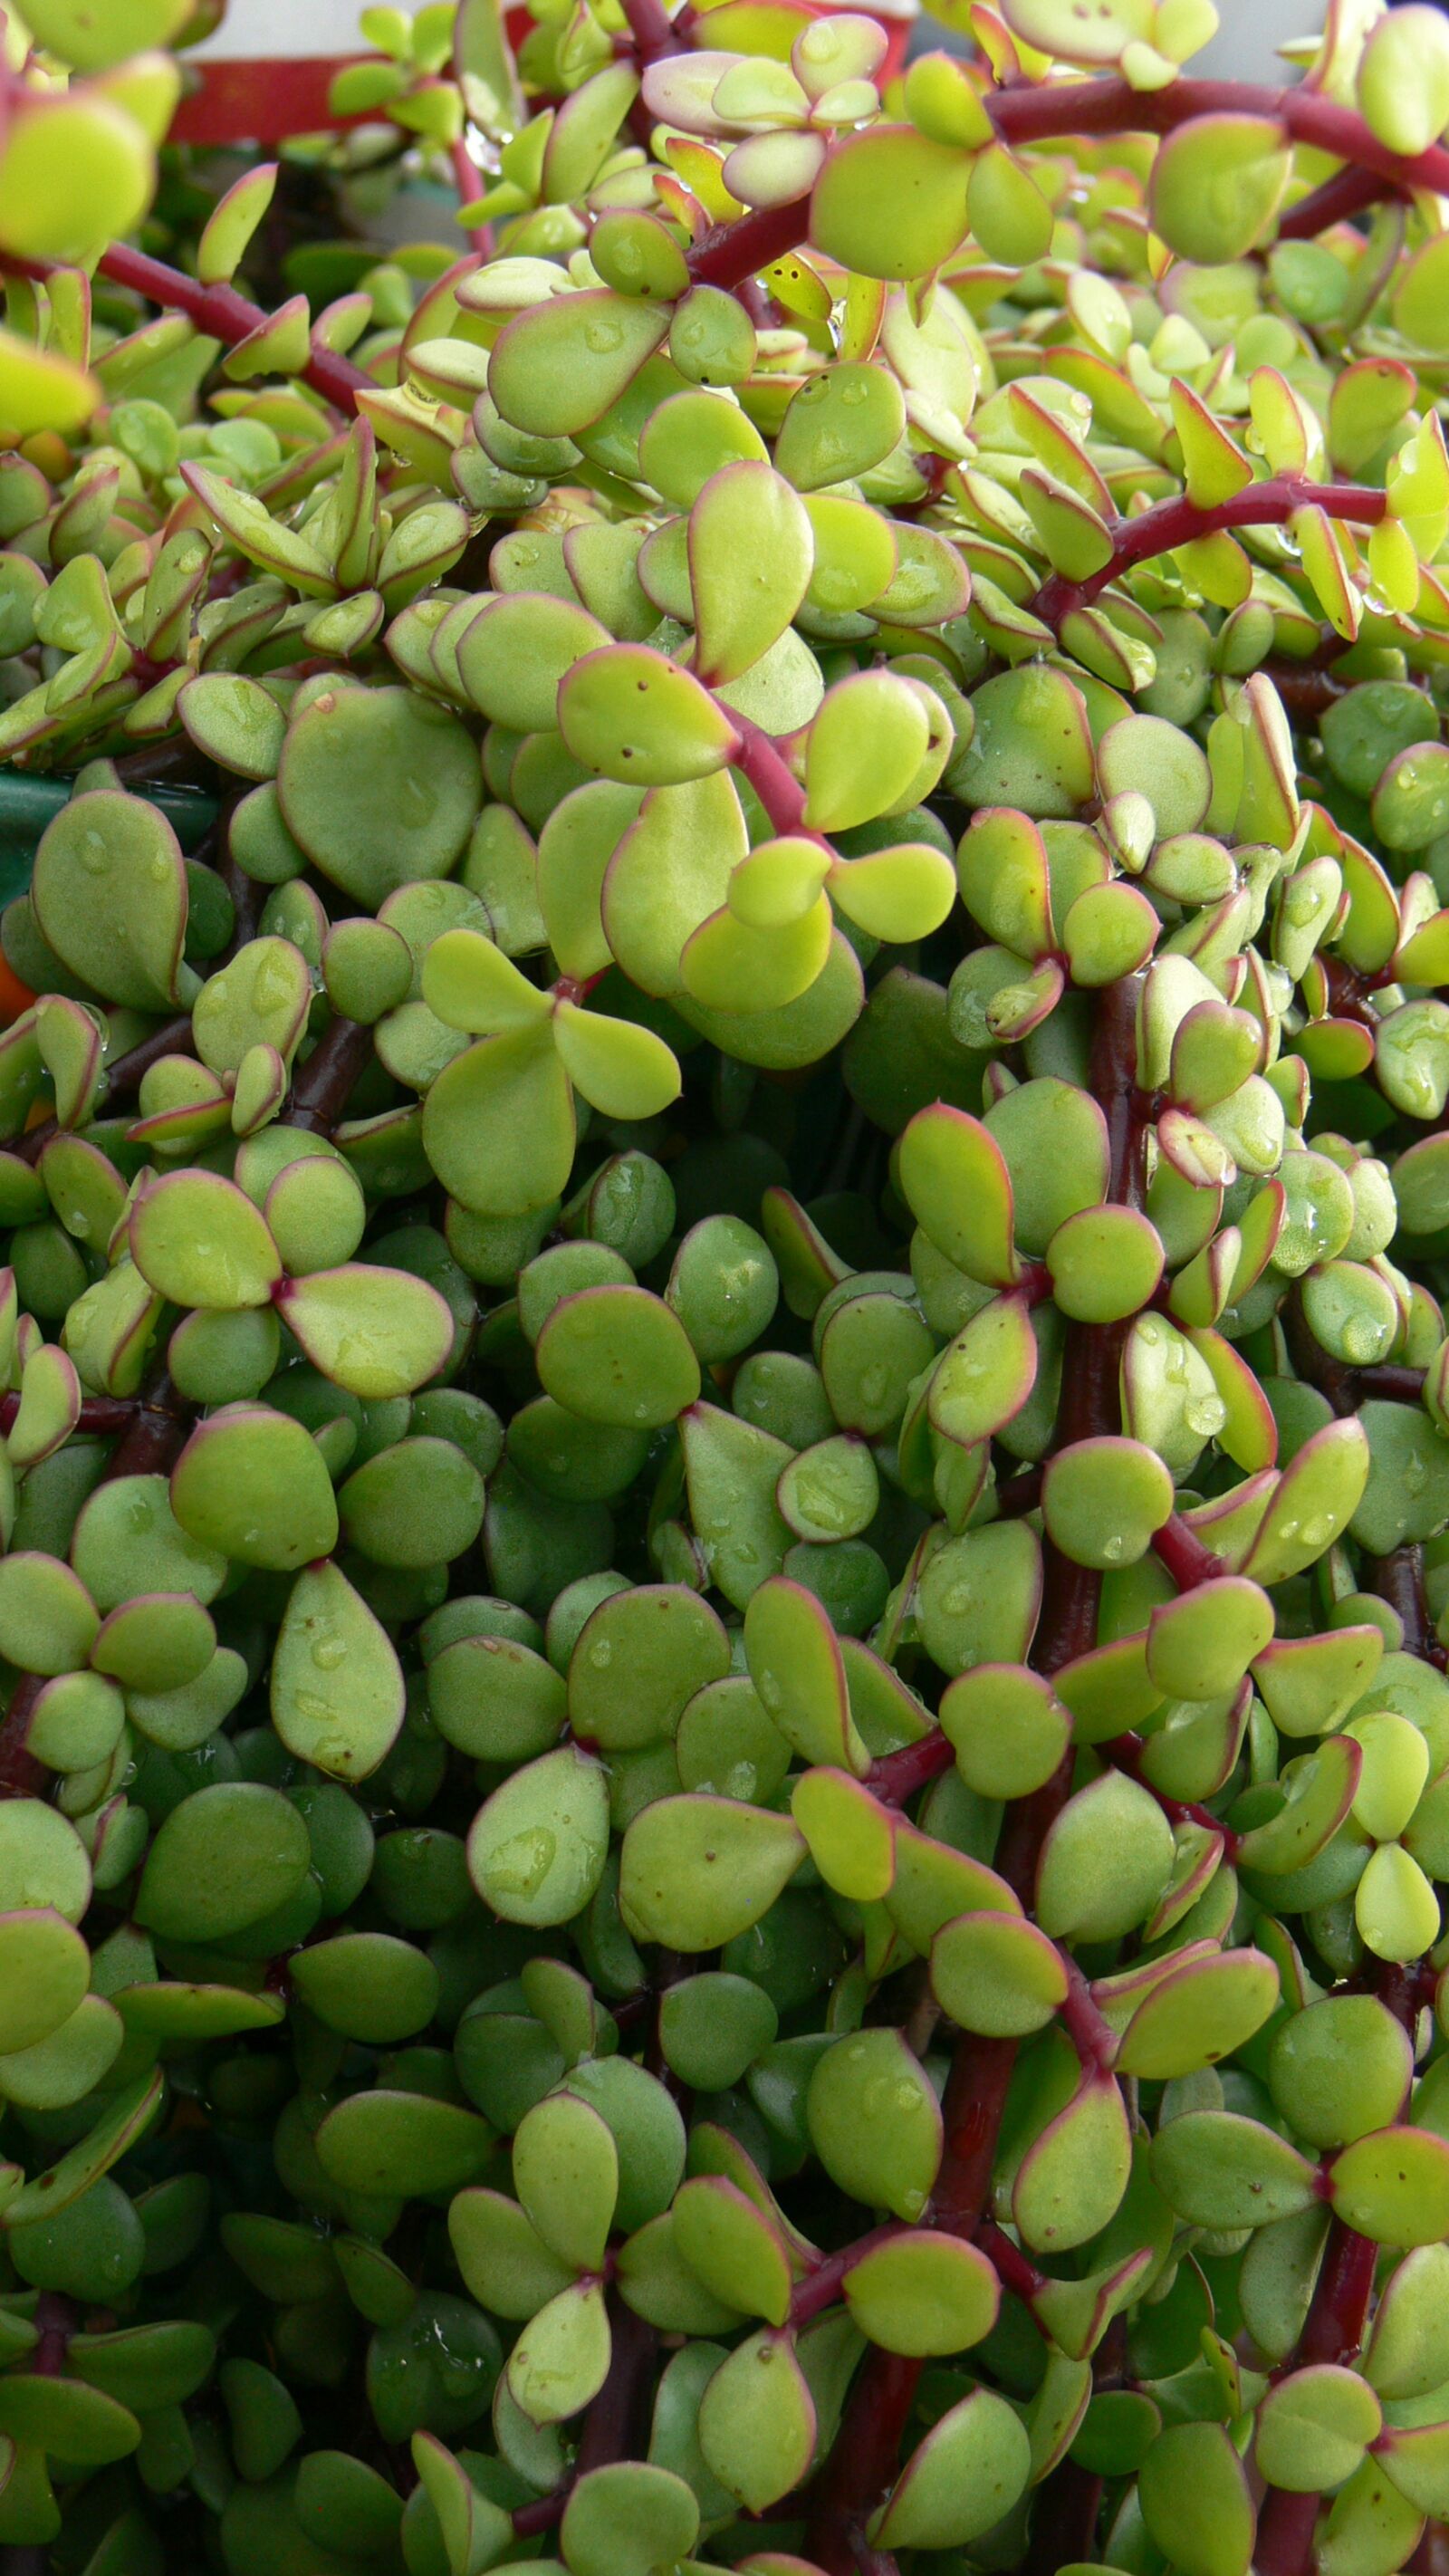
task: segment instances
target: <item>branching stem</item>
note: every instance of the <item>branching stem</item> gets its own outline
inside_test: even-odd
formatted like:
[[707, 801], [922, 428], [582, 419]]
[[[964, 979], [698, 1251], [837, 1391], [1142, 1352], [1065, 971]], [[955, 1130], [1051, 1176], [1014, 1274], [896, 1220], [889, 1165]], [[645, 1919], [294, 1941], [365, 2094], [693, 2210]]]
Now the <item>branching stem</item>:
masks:
[[1234, 528], [1283, 524], [1299, 509], [1313, 504], [1330, 516], [1372, 526], [1384, 518], [1388, 504], [1383, 490], [1367, 486], [1310, 483], [1305, 477], [1285, 474], [1254, 482], [1223, 501], [1209, 505], [1196, 505], [1184, 494], [1169, 497], [1131, 518], [1119, 519], [1107, 530], [1112, 540], [1112, 556], [1099, 570], [1076, 582], [1055, 574], [1038, 591], [1032, 606], [1036, 615], [1055, 627], [1074, 610], [1087, 605], [1127, 570], [1204, 537]]
[[[107, 250], [100, 263], [101, 272], [115, 284], [130, 289], [161, 308], [187, 313], [201, 333], [235, 347], [264, 325], [269, 318], [228, 282], [207, 286], [123, 242]], [[341, 355], [314, 344], [303, 377], [313, 390], [350, 417], [358, 389], [370, 388], [372, 379]]]

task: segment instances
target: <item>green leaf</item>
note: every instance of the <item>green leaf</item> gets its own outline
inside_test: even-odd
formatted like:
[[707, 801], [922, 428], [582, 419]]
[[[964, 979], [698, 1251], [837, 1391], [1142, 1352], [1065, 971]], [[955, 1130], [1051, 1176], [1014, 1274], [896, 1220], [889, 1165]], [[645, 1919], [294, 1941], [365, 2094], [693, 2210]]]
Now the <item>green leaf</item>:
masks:
[[696, 668], [712, 685], [733, 680], [752, 667], [786, 629], [806, 594], [815, 557], [810, 519], [788, 482], [766, 464], [742, 463], [725, 467], [705, 484], [690, 511], [688, 526], [689, 565], [696, 624]]
[[1113, 2077], [1099, 2069], [1086, 2074], [1068, 2103], [1031, 2143], [1019, 2167], [1012, 2193], [1012, 2215], [1024, 2242], [1035, 2250], [1050, 2253], [1080, 2245], [1097, 2236], [1115, 2214], [1126, 2189], [1131, 2169], [1131, 2135], [1121, 2091]]
[[669, 306], [593, 290], [580, 294], [558, 294], [507, 324], [494, 346], [489, 362], [488, 390], [503, 419], [522, 431], [544, 438], [567, 437], [600, 420], [620, 398], [668, 333], [671, 317]]
[[515, 2133], [512, 2154], [514, 2186], [525, 2215], [550, 2252], [582, 2273], [600, 2270], [618, 2198], [619, 2164], [613, 2135], [596, 2110], [571, 2095], [552, 2095], [528, 2112]]
[[1268, 118], [1248, 114], [1212, 113], [1190, 119], [1162, 141], [1153, 161], [1149, 206], [1153, 227], [1179, 257], [1208, 266], [1238, 259], [1260, 242], [1276, 212], [1289, 178], [1291, 159], [1283, 129]]
[[36, 856], [32, 893], [39, 924], [51, 946], [80, 981], [107, 1000], [146, 1010], [168, 1012], [187, 990], [188, 972], [182, 958], [188, 907], [186, 870], [175, 834], [157, 807], [117, 790], [100, 789], [72, 798], [47, 828]]
[[597, 1887], [608, 1848], [608, 1802], [602, 1766], [571, 1745], [548, 1753], [514, 1773], [483, 1803], [468, 1836], [468, 1867], [482, 1900], [507, 1921], [542, 1926], [567, 1921], [583, 1911]]
[[337, 1506], [323, 1457], [301, 1424], [267, 1406], [239, 1404], [222, 1408], [197, 1426], [182, 1452], [171, 1479], [171, 1506], [186, 1536], [244, 1564], [289, 1571], [331, 1554], [337, 1540]]
[[887, 2350], [914, 2357], [946, 2356], [970, 2348], [992, 2330], [999, 2309], [999, 2288], [993, 2269], [976, 2248], [959, 2240], [921, 2230], [900, 2234], [865, 2253], [845, 2274], [844, 2295], [852, 2320], [870, 2341]]
[[1153, 2180], [1174, 2211], [1192, 2223], [1213, 2228], [1261, 2227], [1310, 2207], [1317, 2197], [1315, 2168], [1283, 2138], [1258, 2123], [1234, 2113], [1187, 2112], [1158, 2131], [1150, 2152]]
[[354, 900], [374, 910], [400, 885], [449, 874], [462, 852], [478, 812], [482, 786], [477, 750], [457, 716], [406, 688], [344, 688], [321, 690], [289, 725], [276, 778], [282, 814], [297, 843], [326, 878]]
[[281, 1277], [281, 1264], [266, 1224], [247, 1196], [219, 1175], [181, 1171], [161, 1177], [133, 1207], [130, 1230], [132, 1255], [149, 1286], [178, 1305], [225, 1311], [264, 1305]]
[[789, 2312], [792, 2278], [787, 2248], [778, 2230], [739, 2188], [723, 2176], [710, 2175], [685, 2182], [674, 2202], [674, 2241], [681, 2255], [705, 2286], [722, 2301], [776, 2326], [784, 2325]]
[[476, 1044], [446, 1066], [430, 1087], [424, 1103], [422, 1137], [429, 1164], [451, 1197], [467, 1209], [486, 1215], [513, 1216], [550, 1205], [562, 1197], [573, 1163], [576, 1130], [571, 1087], [554, 1045], [551, 1025], [511, 1030]]
[[706, 2386], [699, 2412], [698, 2433], [703, 2458], [716, 2480], [749, 2511], [760, 2513], [801, 2482], [810, 2464], [816, 2435], [816, 2407], [788, 2337], [767, 2328], [735, 2348], [720, 2365]]
[[1255, 2519], [1244, 2470], [1227, 2430], [1217, 2423], [1171, 2424], [1155, 2440], [1139, 2471], [1138, 2492], [1144, 2522], [1153, 2540], [1189, 2576], [1247, 2576], [1253, 2548]]
[[793, 1875], [805, 1851], [804, 1839], [790, 1819], [713, 1794], [662, 1798], [637, 1815], [624, 1833], [619, 1899], [626, 1924], [636, 1939], [655, 1940], [691, 1953], [718, 1948], [758, 1922]]
[[306, 1567], [293, 1584], [273, 1656], [270, 1684], [271, 1717], [281, 1740], [296, 1757], [336, 1778], [359, 1780], [375, 1771], [395, 1742], [405, 1712], [406, 1694], [401, 1667], [386, 1632], [337, 1566], [329, 1562]]
[[1030, 2444], [1021, 2420], [1004, 2398], [979, 2385], [942, 2416], [907, 2462], [889, 2500], [870, 2525], [872, 2540], [893, 2551], [904, 2547], [938, 2549], [959, 2547], [1003, 2520], [1025, 2488], [1030, 2470]]
[[1257, 2412], [1255, 2440], [1256, 2465], [1271, 2485], [1300, 2493], [1316, 2493], [1343, 2485], [1381, 2429], [1382, 2415], [1376, 2395], [1354, 2371], [1335, 2365], [1318, 2364], [1290, 2372], [1269, 2390]]
[[967, 229], [967, 187], [973, 165], [969, 153], [927, 139], [909, 127], [877, 126], [868, 132], [849, 135], [827, 158], [811, 195], [811, 240], [831, 259], [861, 276], [892, 280], [913, 279], [936, 269], [954, 253]]
[[441, 1295], [424, 1280], [372, 1264], [352, 1263], [289, 1281], [275, 1293], [276, 1310], [310, 1361], [337, 1385], [366, 1400], [377, 1401], [412, 1393], [435, 1376], [453, 1349], [455, 1318]]
[[579, 1091], [603, 1116], [633, 1122], [658, 1116], [677, 1099], [683, 1083], [677, 1059], [665, 1040], [639, 1023], [595, 1012], [565, 998], [554, 1009], [554, 1038], [562, 1064]]
[[607, 2374], [612, 2343], [601, 2283], [581, 2280], [558, 2294], [525, 2325], [509, 2359], [506, 2384], [515, 2403], [533, 2424], [546, 2425], [563, 2421], [581, 2411], [598, 2392]]
[[545, 1390], [584, 1419], [629, 1428], [652, 1428], [673, 1420], [697, 1399], [701, 1382], [698, 1362], [682, 1325], [663, 1300], [638, 1287], [605, 1284], [563, 1298], [546, 1321], [536, 1346], [537, 1367]]
[[645, 787], [690, 782], [722, 769], [734, 755], [738, 739], [728, 714], [685, 669], [644, 645], [618, 644], [588, 655], [565, 675], [559, 690], [558, 716], [565, 743], [582, 764], [624, 784]]
[[940, 2166], [943, 2141], [940, 2111], [933, 2091], [899, 2031], [873, 2028], [839, 2040], [820, 2058], [809, 2086], [807, 2112], [810, 2135], [827, 2173], [851, 2198], [911, 2221], [921, 2218]]

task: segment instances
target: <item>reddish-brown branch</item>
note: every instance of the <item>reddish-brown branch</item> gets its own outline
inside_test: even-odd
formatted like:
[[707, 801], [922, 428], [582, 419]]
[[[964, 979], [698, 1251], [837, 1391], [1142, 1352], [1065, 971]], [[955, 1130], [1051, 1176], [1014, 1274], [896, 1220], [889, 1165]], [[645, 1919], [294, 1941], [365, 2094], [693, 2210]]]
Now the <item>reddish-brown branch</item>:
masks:
[[873, 1762], [866, 1776], [865, 1784], [883, 1805], [902, 1807], [916, 1792], [948, 1771], [954, 1758], [954, 1748], [939, 1728], [919, 1740]]
[[869, 2251], [912, 2233], [904, 2223], [892, 2221], [884, 2224], [822, 2260], [795, 2288], [790, 2303], [790, 2324], [798, 2329], [833, 2304], [840, 2295], [847, 2275]]
[[[1027, 85], [987, 93], [985, 103], [1001, 141], [1017, 146], [1039, 141], [1138, 133], [1163, 135], [1200, 116], [1226, 114], [1276, 119], [1292, 139], [1349, 165], [1360, 206], [1387, 192], [1449, 193], [1449, 149], [1437, 144], [1419, 156], [1398, 156], [1377, 140], [1361, 117], [1308, 87], [1278, 90], [1243, 82], [1179, 78], [1158, 91], [1139, 91], [1117, 78]], [[811, 201], [806, 195], [714, 228], [688, 255], [695, 281], [734, 288], [809, 238]], [[1346, 191], [1332, 178], [1314, 200], [1305, 199], [1284, 217], [1280, 238], [1302, 238], [1316, 211], [1319, 230], [1344, 217]], [[1368, 195], [1370, 176], [1382, 183]]]
[[24, 1674], [18, 1681], [0, 1726], [0, 1799], [33, 1796], [42, 1792], [47, 1775], [42, 1765], [25, 1749], [35, 1703], [43, 1686], [39, 1677]]
[[[450, 163], [461, 209], [477, 201], [483, 186], [483, 175], [473, 161], [464, 138], [458, 137], [450, 147]], [[493, 239], [491, 226], [486, 223], [466, 230], [471, 249], [486, 258], [492, 254]]]
[[287, 1124], [329, 1137], [341, 1118], [349, 1096], [371, 1056], [373, 1045], [372, 1027], [344, 1018], [334, 1020], [297, 1074], [285, 1118]]
[[581, 2478], [593, 2469], [643, 2454], [649, 2387], [656, 2348], [655, 2331], [611, 2291], [609, 2305], [612, 2345], [609, 2371], [586, 2415], [575, 2463], [575, 2476]]
[[1068, 1980], [1068, 1992], [1062, 2012], [1062, 2021], [1085, 2071], [1107, 2072], [1114, 2062], [1118, 2037], [1095, 2002], [1085, 1977], [1070, 1954], [1061, 1953]]
[[[106, 252], [100, 263], [101, 271], [113, 283], [133, 291], [162, 308], [187, 313], [200, 332], [234, 347], [263, 326], [269, 318], [228, 282], [208, 286], [122, 242]], [[358, 390], [371, 387], [372, 380], [344, 357], [314, 344], [303, 374], [304, 380], [325, 399], [350, 416]]]
[[661, 0], [620, 0], [630, 31], [634, 59], [642, 69], [655, 61], [688, 49], [687, 43], [671, 21]]
[[1154, 1537], [1152, 1546], [1160, 1561], [1182, 1591], [1218, 1577], [1224, 1570], [1222, 1560], [1198, 1538], [1181, 1515], [1175, 1513]]
[[990, 2219], [984, 2219], [976, 2232], [975, 2242], [993, 2266], [1003, 2287], [1028, 2306], [1048, 2284], [1048, 2277], [1039, 2271], [1011, 2238]]
[[1304, 477], [1284, 474], [1253, 483], [1219, 503], [1198, 506], [1183, 493], [1159, 502], [1134, 518], [1117, 520], [1108, 531], [1112, 541], [1112, 555], [1100, 569], [1077, 582], [1055, 574], [1041, 587], [1032, 604], [1035, 614], [1055, 627], [1073, 610], [1086, 606], [1127, 570], [1211, 534], [1234, 528], [1283, 524], [1300, 508], [1312, 504], [1331, 516], [1370, 526], [1382, 520], [1387, 509], [1386, 494], [1373, 486], [1313, 484]]
[[736, 289], [785, 256], [809, 236], [809, 199], [803, 198], [778, 206], [762, 208], [731, 222], [711, 227], [686, 255], [692, 282]]
[[1381, 1558], [1367, 1561], [1369, 1586], [1397, 1613], [1403, 1627], [1403, 1650], [1422, 1659], [1435, 1659], [1440, 1652], [1432, 1631], [1426, 1595], [1422, 1545], [1408, 1542]]
[[804, 831], [805, 791], [769, 735], [747, 720], [738, 720], [738, 746], [732, 762], [755, 791], [777, 835], [799, 834]]
[[[83, 1398], [74, 1430], [79, 1434], [105, 1437], [123, 1432], [129, 1428], [135, 1416], [136, 1404], [133, 1399], [100, 1397]], [[21, 1399], [19, 1392], [11, 1391], [0, 1397], [0, 1434], [8, 1435], [18, 1415]]]
[[[1379, 2253], [1378, 2246], [1335, 2217], [1332, 2223], [1308, 2314], [1296, 2347], [1274, 2370], [1275, 2381], [1304, 2366], [1352, 2363], [1362, 2346]], [[1315, 2525], [1323, 2499], [1317, 2494], [1302, 2495], [1270, 2489], [1260, 2514], [1253, 2561], [1258, 2576], [1309, 2576]], [[1385, 1964], [1377, 1980], [1377, 1995], [1411, 2036], [1421, 2001], [1421, 1962]]]
[[163, 1361], [159, 1363], [134, 1403], [132, 1424], [108, 1461], [102, 1481], [107, 1482], [131, 1475], [168, 1474], [190, 1434], [197, 1409], [180, 1396]]
[[1386, 182], [1381, 174], [1358, 165], [1348, 164], [1297, 202], [1280, 221], [1276, 232], [1279, 240], [1314, 240], [1334, 225], [1356, 217], [1388, 194], [1398, 193], [1392, 182]]

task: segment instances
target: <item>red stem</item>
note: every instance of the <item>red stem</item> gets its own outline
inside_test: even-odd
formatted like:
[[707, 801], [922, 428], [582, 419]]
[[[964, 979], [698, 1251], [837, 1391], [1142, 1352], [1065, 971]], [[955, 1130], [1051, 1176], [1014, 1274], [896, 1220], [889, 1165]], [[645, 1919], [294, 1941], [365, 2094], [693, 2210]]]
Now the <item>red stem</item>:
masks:
[[1048, 2277], [1037, 2270], [1015, 2242], [990, 2219], [985, 2219], [977, 2229], [975, 2242], [991, 2263], [1004, 2287], [1027, 2305], [1048, 2285]]
[[[134, 1420], [137, 1409], [135, 1399], [100, 1397], [83, 1398], [75, 1428], [76, 1433], [103, 1437], [126, 1431]], [[12, 1430], [20, 1408], [21, 1395], [12, 1391], [0, 1397], [0, 1434], [7, 1435]]]
[[1223, 1561], [1198, 1538], [1181, 1515], [1175, 1513], [1153, 1539], [1154, 1552], [1181, 1590], [1189, 1590], [1220, 1575], [1223, 1571]]
[[[104, 253], [99, 268], [113, 283], [132, 290], [161, 307], [187, 313], [202, 333], [235, 346], [264, 324], [268, 317], [228, 282], [208, 286], [122, 242]], [[358, 389], [371, 388], [372, 379], [342, 356], [315, 346], [302, 376], [312, 389], [350, 416]]]
[[350, 1093], [370, 1059], [374, 1042], [371, 1026], [340, 1017], [332, 1022], [295, 1078], [290, 1104], [284, 1113], [286, 1123], [330, 1138], [340, 1119]]
[[[875, 2349], [862, 2366], [829, 2458], [818, 2480], [803, 2552], [828, 2576], [856, 2576], [866, 2562], [864, 2530], [879, 2497], [892, 2484], [922, 2365]], [[943, 2103], [944, 2146], [929, 2223], [963, 2238], [975, 2235], [987, 2212], [1001, 2122], [1017, 2055], [1016, 2041], [964, 2033], [957, 2043]], [[1138, 981], [1126, 977], [1099, 994], [1088, 1085], [1108, 1119], [1110, 1198], [1118, 1204], [1135, 1205], [1141, 1196], [1146, 1111], [1135, 1086]], [[1124, 1326], [1073, 1326], [1064, 1360], [1054, 1446], [1120, 1429], [1119, 1366]], [[1036, 1669], [1049, 1674], [1096, 1643], [1101, 1574], [1072, 1563], [1046, 1542], [1043, 1607], [1031, 1658]], [[1023, 1902], [1030, 1904], [1043, 1842], [1071, 1792], [1075, 1757], [1069, 1749], [1052, 1778], [1028, 1797], [1008, 1805], [994, 1864]], [[947, 1766], [932, 1737], [888, 1759], [892, 1788]], [[796, 787], [774, 746], [752, 732], [743, 746], [759, 773], [738, 762], [761, 794], [760, 776], [774, 786], [772, 763]]]
[[833, 2304], [841, 2292], [846, 2276], [865, 2255], [880, 2246], [911, 2234], [911, 2229], [901, 2222], [888, 2222], [822, 2260], [793, 2291], [790, 2307], [790, 2325], [797, 2330]]
[[954, 1747], [939, 1728], [919, 1740], [873, 1762], [866, 1775], [865, 1784], [883, 1805], [902, 1807], [917, 1791], [950, 1770], [954, 1757]]
[[1278, 240], [1314, 240], [1337, 223], [1349, 220], [1379, 201], [1386, 192], [1382, 176], [1362, 166], [1348, 164], [1296, 203], [1277, 226]]
[[1062, 2020], [1085, 2072], [1110, 2070], [1116, 2055], [1117, 2036], [1095, 2003], [1086, 1980], [1073, 1958], [1063, 1950], [1060, 1954], [1068, 1977], [1068, 1992], [1062, 2011]]
[[168, 1474], [191, 1432], [196, 1410], [179, 1397], [164, 1363], [160, 1362], [132, 1407], [133, 1422], [105, 1468], [102, 1483], [133, 1475]]
[[803, 198], [777, 206], [762, 208], [731, 222], [711, 227], [686, 255], [692, 282], [736, 289], [785, 256], [809, 236], [809, 199]]
[[1053, 626], [1074, 610], [1090, 603], [1125, 571], [1204, 536], [1235, 527], [1282, 524], [1299, 508], [1312, 504], [1330, 516], [1372, 525], [1382, 520], [1388, 504], [1383, 490], [1357, 485], [1314, 485], [1302, 476], [1284, 474], [1250, 484], [1240, 492], [1212, 506], [1197, 506], [1184, 494], [1168, 497], [1134, 518], [1117, 520], [1109, 530], [1114, 545], [1110, 559], [1096, 572], [1075, 583], [1058, 573], [1043, 585], [1032, 604], [1034, 613]]
[[[464, 139], [459, 136], [450, 147], [450, 162], [461, 208], [476, 202], [483, 188], [483, 175], [473, 161]], [[492, 255], [493, 239], [491, 226], [486, 223], [466, 230], [471, 249], [486, 258]]]
[[737, 718], [738, 744], [732, 762], [754, 790], [778, 835], [800, 834], [806, 830], [803, 820], [807, 795], [770, 737], [748, 720]]
[[34, 1705], [42, 1687], [41, 1678], [31, 1675], [20, 1676], [0, 1727], [0, 1799], [42, 1795], [48, 1776], [44, 1768], [25, 1748]]
[[620, 0], [633, 39], [632, 52], [641, 69], [655, 61], [688, 49], [686, 42], [674, 26], [660, 0]]
[[[1377, 2244], [1334, 2218], [1305, 2325], [1293, 2352], [1279, 2364], [1273, 2375], [1276, 2381], [1307, 2365], [1352, 2363], [1362, 2345], [1379, 2253]], [[1255, 2576], [1309, 2576], [1315, 2525], [1323, 2499], [1317, 2492], [1305, 2495], [1272, 2488], [1260, 2512], [1254, 2555]], [[1421, 1962], [1386, 1964], [1377, 1981], [1377, 1995], [1411, 2036], [1420, 2003]]]
[[[1010, 145], [1080, 136], [1170, 132], [1200, 116], [1219, 114], [1249, 115], [1278, 121], [1290, 137], [1348, 165], [1362, 188], [1371, 172], [1390, 190], [1449, 194], [1449, 149], [1437, 144], [1418, 156], [1399, 156], [1380, 143], [1357, 112], [1339, 106], [1307, 86], [1277, 90], [1247, 82], [1179, 78], [1158, 91], [1138, 91], [1117, 78], [1065, 81], [988, 92], [984, 102], [1000, 139]], [[810, 198], [805, 196], [716, 228], [688, 255], [696, 281], [734, 288], [810, 237]], [[1285, 216], [1279, 237], [1302, 239], [1311, 199]], [[1337, 191], [1317, 213], [1320, 227], [1343, 217], [1343, 191]]]

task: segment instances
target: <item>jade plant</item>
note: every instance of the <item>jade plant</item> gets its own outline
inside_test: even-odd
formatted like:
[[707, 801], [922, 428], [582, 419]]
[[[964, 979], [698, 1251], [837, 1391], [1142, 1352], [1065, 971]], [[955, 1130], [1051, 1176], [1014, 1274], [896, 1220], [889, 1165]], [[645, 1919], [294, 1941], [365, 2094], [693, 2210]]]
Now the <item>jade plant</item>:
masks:
[[1449, 2524], [1449, 1334], [1449, 230], [1449, 20], [1336, 0], [1281, 91], [1196, 78], [1210, 0], [942, 0], [967, 49], [896, 60], [885, 24], [795, 0], [370, 9], [335, 103], [357, 154], [454, 168], [457, 238], [383, 256], [329, 306], [259, 307], [243, 283], [276, 171], [247, 166], [170, 268], [146, 217], [195, 11], [182, 0], [32, 0], [6, 15], [0, 178], [0, 782], [49, 780], [55, 809], [0, 938], [25, 1004], [0, 1038], [0, 2576], [483, 2576], [932, 2576], [1380, 2576], [1442, 2569]]

